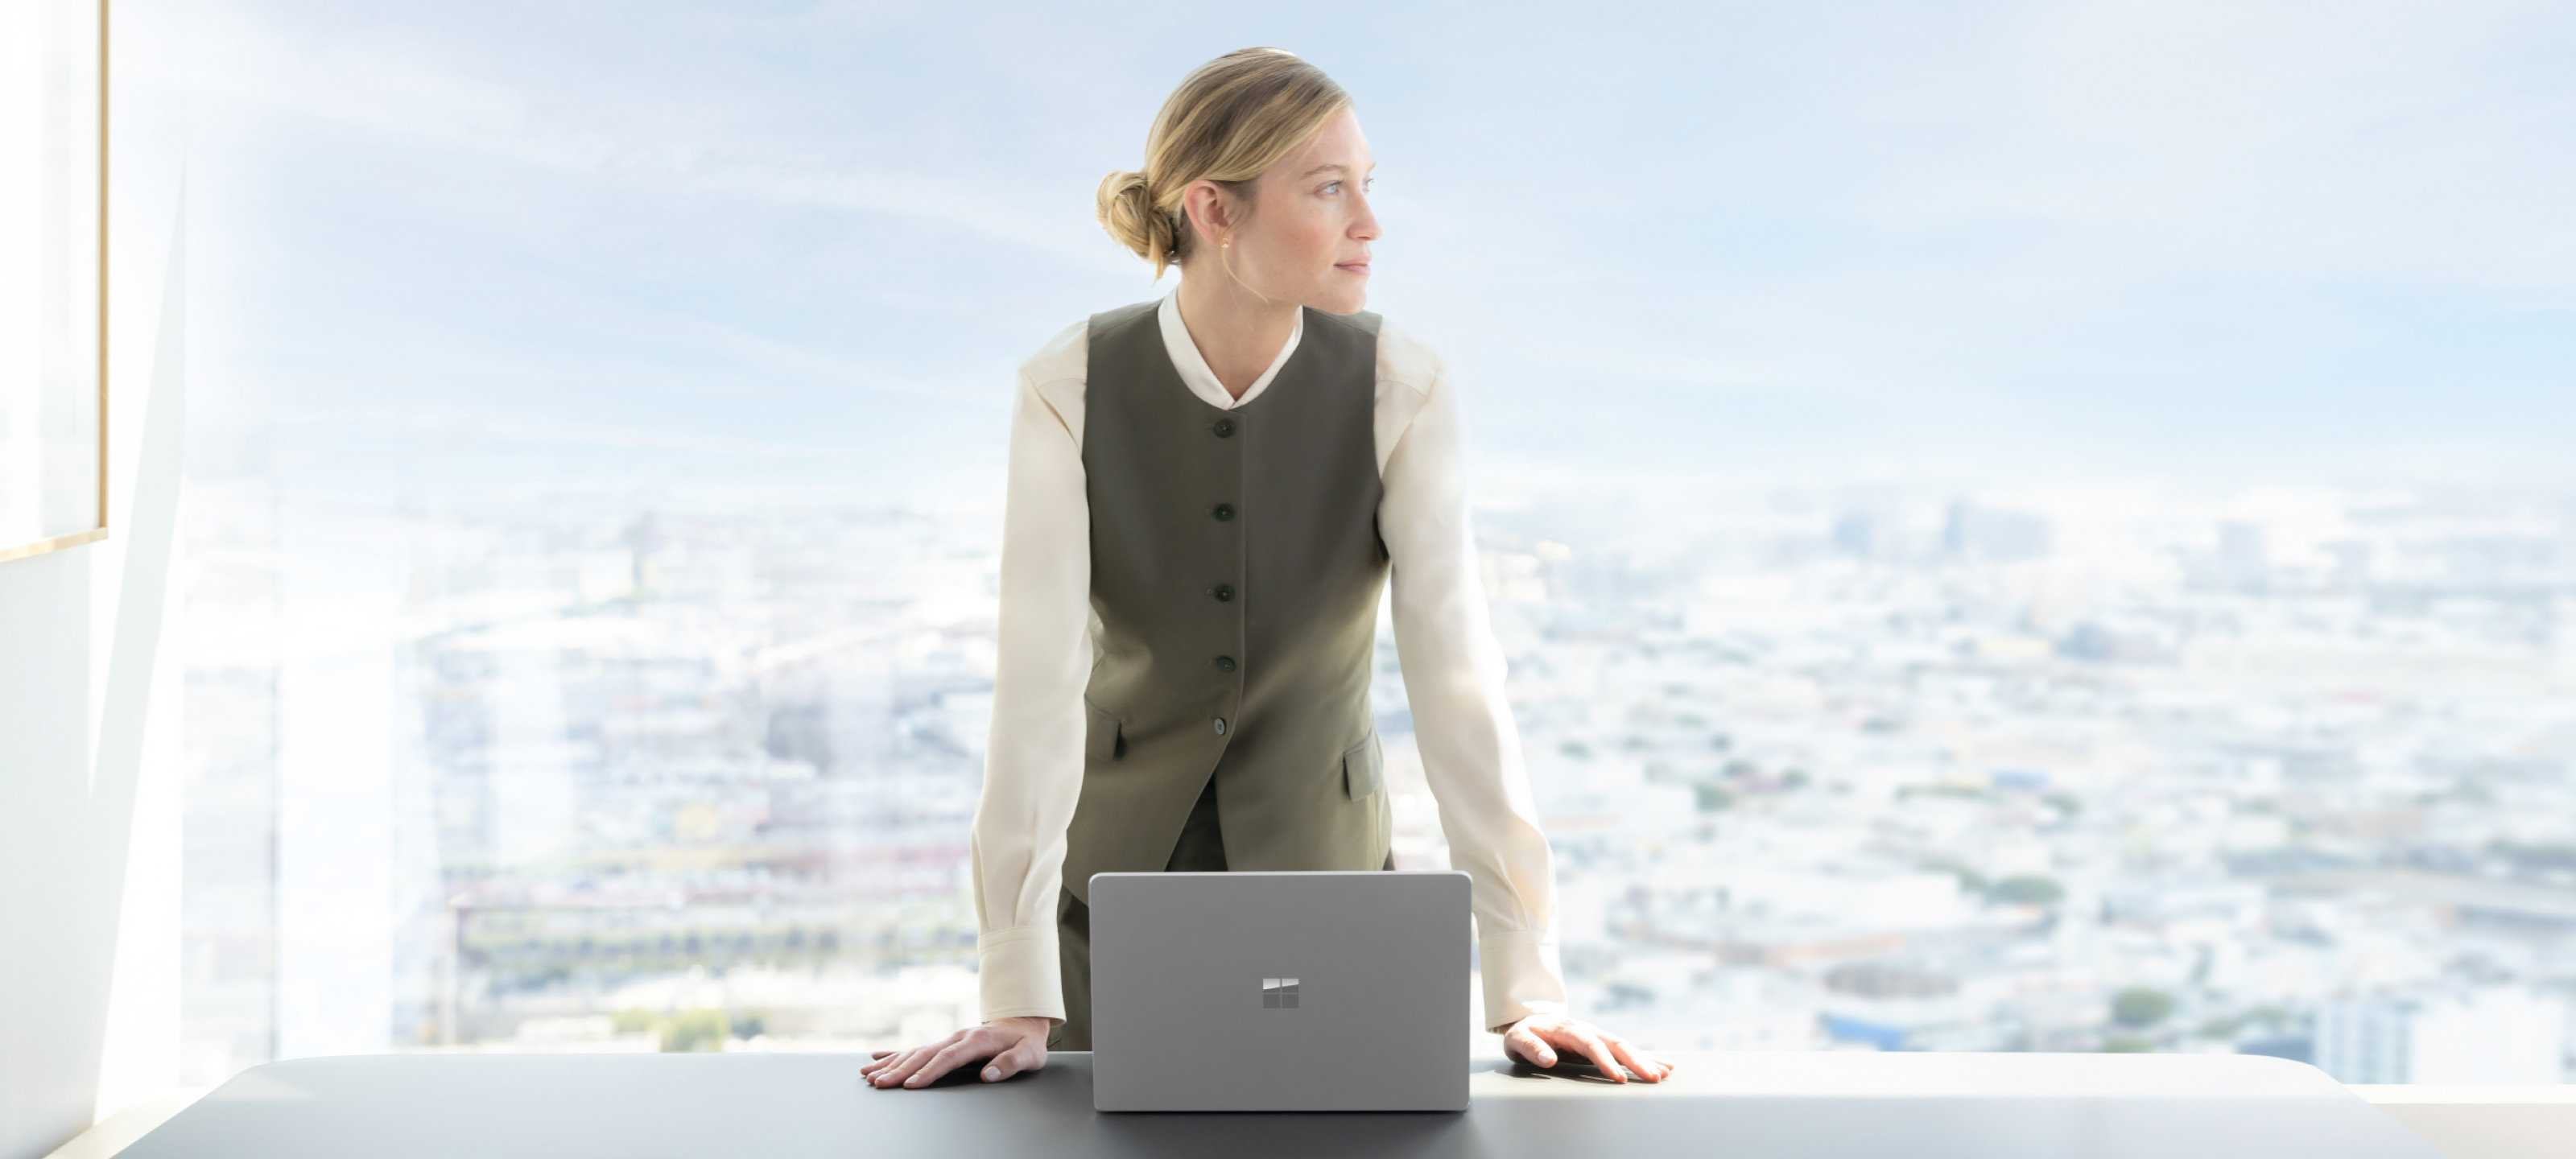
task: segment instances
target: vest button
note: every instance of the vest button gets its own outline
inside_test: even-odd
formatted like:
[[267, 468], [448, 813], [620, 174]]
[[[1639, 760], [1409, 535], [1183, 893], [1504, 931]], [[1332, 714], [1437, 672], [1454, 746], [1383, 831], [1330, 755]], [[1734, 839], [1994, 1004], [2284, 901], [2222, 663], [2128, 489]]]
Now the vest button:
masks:
[[1235, 432], [1235, 425], [1231, 419], [1220, 419], [1213, 424], [1213, 431], [1219, 437], [1229, 437]]
[[1213, 590], [1214, 598], [1221, 602], [1229, 601], [1233, 598], [1234, 590], [1232, 586], [1227, 584], [1217, 584]]
[[1235, 510], [1230, 504], [1220, 503], [1213, 508], [1214, 517], [1220, 521], [1230, 521], [1235, 516]]
[[1221, 735], [1226, 732], [1227, 724], [1223, 717], [1214, 718], [1213, 725], [1214, 732]]
[[1216, 667], [1222, 672], [1230, 673], [1236, 670], [1237, 664], [1231, 656], [1217, 656], [1214, 662]]

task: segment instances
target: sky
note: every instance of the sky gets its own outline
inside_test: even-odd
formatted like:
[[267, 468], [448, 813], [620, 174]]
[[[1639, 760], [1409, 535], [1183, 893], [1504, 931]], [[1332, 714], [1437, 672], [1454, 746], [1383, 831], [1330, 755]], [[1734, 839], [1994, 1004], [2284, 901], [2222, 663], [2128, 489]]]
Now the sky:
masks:
[[2257, 484], [2576, 484], [2576, 96], [2576, 7], [2538, 3], [1476, 4], [1135, 5], [619, 3], [368, 5], [290, 0], [208, 0], [195, 8], [191, 317], [203, 426], [260, 448], [248, 457], [312, 486], [375, 493], [692, 483], [897, 496], [999, 489], [1013, 369], [1051, 334], [1090, 313], [1164, 292], [1091, 218], [1099, 178], [1141, 164], [1147, 122], [1190, 67], [1246, 44], [1291, 48], [1351, 90], [1378, 163], [1373, 308], [1438, 348], [1462, 389], [1478, 469], [1489, 478], [1917, 479], [1966, 486], [2099, 477]]

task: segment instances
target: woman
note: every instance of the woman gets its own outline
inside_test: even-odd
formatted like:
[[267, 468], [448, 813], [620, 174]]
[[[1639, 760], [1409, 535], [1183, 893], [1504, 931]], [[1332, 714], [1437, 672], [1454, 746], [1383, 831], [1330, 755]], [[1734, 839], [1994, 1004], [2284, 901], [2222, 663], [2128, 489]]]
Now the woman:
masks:
[[1392, 572], [1393, 621], [1425, 769], [1457, 867], [1471, 874], [1488, 1023], [1513, 1057], [1553, 1067], [1561, 1049], [1581, 1052], [1612, 1078], [1661, 1081], [1671, 1065], [1566, 1014], [1555, 943], [1550, 853], [1535, 821], [1503, 685], [1504, 661], [1488, 622], [1460, 477], [1458, 405], [1435, 354], [1362, 308], [1377, 225], [1367, 200], [1370, 155], [1346, 94], [1317, 68], [1282, 50], [1254, 47], [1219, 57], [1186, 77], [1155, 118], [1142, 173], [1112, 173], [1098, 191], [1098, 216], [1111, 235], [1181, 283], [1161, 300], [1104, 312], [1064, 329], [1021, 367], [1014, 407], [1001, 576], [1000, 646], [986, 779], [971, 830], [984, 1023], [922, 1047], [879, 1054], [863, 1071], [877, 1087], [919, 1087], [977, 1059], [988, 1083], [1043, 1065], [1047, 1049], [1089, 1049], [1088, 878], [1097, 871], [1391, 869], [1390, 819], [1368, 699], [1380, 589]]

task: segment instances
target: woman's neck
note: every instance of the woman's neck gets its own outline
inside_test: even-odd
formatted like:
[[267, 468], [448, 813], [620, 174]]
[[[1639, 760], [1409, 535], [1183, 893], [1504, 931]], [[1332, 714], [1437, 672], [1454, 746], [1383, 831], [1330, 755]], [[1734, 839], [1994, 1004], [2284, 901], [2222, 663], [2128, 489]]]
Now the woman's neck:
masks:
[[1191, 264], [1206, 267], [1197, 273], [1185, 268], [1177, 293], [1182, 320], [1191, 339], [1222, 386], [1234, 397], [1239, 399], [1270, 365], [1287, 341], [1297, 321], [1299, 306], [1293, 302], [1265, 301], [1227, 275], [1211, 257]]

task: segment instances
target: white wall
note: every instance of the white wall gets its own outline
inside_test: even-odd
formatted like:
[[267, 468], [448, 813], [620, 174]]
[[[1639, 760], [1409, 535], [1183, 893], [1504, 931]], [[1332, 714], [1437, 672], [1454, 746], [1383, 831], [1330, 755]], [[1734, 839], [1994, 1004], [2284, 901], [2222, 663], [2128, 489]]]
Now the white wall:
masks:
[[110, 539], [98, 544], [0, 564], [0, 1159], [42, 1156], [101, 1115], [175, 1083], [178, 1033], [178, 665], [173, 618], [184, 398], [181, 82], [184, 0], [119, 0], [115, 7], [111, 239]]

